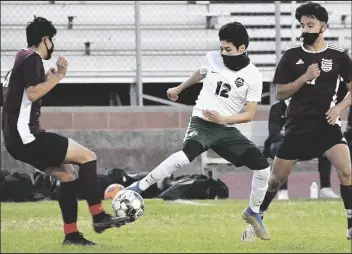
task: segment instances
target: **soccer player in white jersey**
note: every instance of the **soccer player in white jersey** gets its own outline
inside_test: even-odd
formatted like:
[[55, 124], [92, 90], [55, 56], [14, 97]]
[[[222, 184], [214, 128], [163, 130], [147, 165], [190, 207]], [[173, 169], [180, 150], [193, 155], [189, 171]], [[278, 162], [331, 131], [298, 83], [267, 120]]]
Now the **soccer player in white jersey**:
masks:
[[[258, 69], [251, 63], [246, 51], [249, 43], [249, 37], [246, 29], [241, 23], [232, 22], [223, 26], [219, 31], [220, 51], [212, 51], [208, 52], [202, 65], [184, 82], [178, 86], [168, 90], [167, 95], [171, 100], [176, 101], [179, 93], [188, 87], [199, 82], [204, 79], [202, 89], [192, 113], [183, 143], [183, 149], [171, 155], [141, 180], [126, 188], [141, 193], [154, 183], [193, 161], [196, 157], [210, 148], [237, 167], [244, 165], [253, 171], [252, 189], [250, 196], [249, 207], [244, 210], [242, 215], [243, 219], [254, 227], [257, 236], [266, 240], [270, 239], [269, 233], [265, 228], [259, 213], [259, 208], [267, 190], [270, 171], [270, 167], [262, 152], [235, 127], [238, 124], [252, 121], [256, 112], [257, 102], [261, 102], [262, 86], [262, 76]], [[246, 109], [245, 113], [240, 113], [242, 108], [246, 103]]]

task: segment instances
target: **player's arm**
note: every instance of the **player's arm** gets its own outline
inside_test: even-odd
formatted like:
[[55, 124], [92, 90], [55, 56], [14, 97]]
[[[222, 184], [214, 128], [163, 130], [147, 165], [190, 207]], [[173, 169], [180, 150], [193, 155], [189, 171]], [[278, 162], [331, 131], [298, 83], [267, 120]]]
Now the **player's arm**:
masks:
[[344, 99], [339, 103], [333, 107], [330, 108], [326, 113], [326, 118], [329, 124], [335, 124], [338, 119], [341, 115], [342, 112], [348, 108], [350, 108], [352, 104], [352, 99], [351, 92], [352, 82], [350, 82], [347, 86], [349, 91], [346, 95]]
[[185, 81], [180, 84], [179, 86], [171, 88], [167, 90], [167, 94], [170, 100], [176, 101], [178, 98], [178, 94], [182, 92], [185, 89], [199, 82], [205, 78], [206, 76], [206, 74], [201, 72], [201, 69], [198, 69]]
[[307, 69], [307, 71], [293, 82], [288, 83], [283, 85], [279, 84], [277, 87], [277, 99], [279, 100], [283, 100], [287, 99], [291, 97], [305, 84], [309, 81], [311, 81], [315, 79], [320, 75], [320, 71], [317, 63], [310, 65]]
[[236, 115], [228, 116], [224, 116], [224, 122], [228, 124], [236, 124], [250, 122], [253, 120], [257, 109], [257, 102], [247, 102], [246, 107], [246, 111], [242, 113]]
[[350, 56], [349, 56], [346, 51], [342, 56], [340, 65], [340, 69], [339, 73], [346, 84], [348, 91], [349, 91], [345, 97], [340, 103], [333, 107], [329, 109], [326, 113], [326, 118], [329, 124], [335, 124], [336, 120], [340, 117], [342, 111], [343, 111], [351, 106], [352, 102], [352, 95], [351, 91], [352, 87], [352, 60]]
[[283, 135], [281, 133], [282, 126], [281, 125], [281, 107], [280, 103], [275, 103], [271, 108], [269, 114], [269, 119], [268, 123], [269, 135], [272, 141], [273, 142], [277, 142], [281, 140]]
[[319, 69], [317, 64], [313, 64], [309, 66], [306, 72], [295, 80], [293, 80], [290, 62], [290, 52], [286, 51], [282, 56], [276, 69], [273, 81], [274, 84], [277, 85], [276, 94], [278, 100], [284, 100], [293, 96], [305, 83], [318, 77], [320, 73]]
[[[50, 78], [49, 78], [44, 82], [38, 84], [35, 79], [36, 78], [32, 78], [36, 75], [37, 70], [31, 71], [26, 71], [24, 75], [24, 79], [26, 84], [27, 89], [26, 90], [28, 98], [31, 102], [34, 102], [39, 99], [45, 95], [55, 87], [66, 74], [67, 70], [67, 66], [68, 64], [66, 59], [62, 57], [59, 57], [57, 61], [57, 65], [58, 69], [57, 73], [50, 75]], [[34, 67], [32, 68], [36, 68], [38, 67]], [[34, 65], [37, 66], [37, 64]]]
[[173, 101], [177, 101], [179, 93], [180, 93], [185, 89], [197, 83], [198, 83], [205, 78], [209, 67], [208, 58], [208, 57], [209, 52], [205, 57], [203, 62], [199, 69], [196, 70], [186, 81], [182, 82], [179, 86], [171, 88], [167, 90], [167, 95], [169, 99]]

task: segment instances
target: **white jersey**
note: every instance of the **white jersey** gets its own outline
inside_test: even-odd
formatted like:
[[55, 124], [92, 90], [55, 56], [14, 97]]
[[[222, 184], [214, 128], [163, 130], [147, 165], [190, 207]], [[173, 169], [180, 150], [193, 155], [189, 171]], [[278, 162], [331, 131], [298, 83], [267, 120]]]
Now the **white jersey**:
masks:
[[[211, 51], [206, 54], [205, 59], [200, 69], [201, 74], [206, 74], [206, 77], [203, 82], [203, 86], [201, 90], [193, 110], [192, 116], [196, 116], [205, 119], [202, 113], [202, 109], [214, 110], [218, 112], [223, 116], [229, 116], [239, 114], [246, 102], [260, 102], [261, 100], [263, 82], [262, 80], [262, 76], [258, 69], [251, 63], [244, 68], [236, 72], [229, 69], [225, 66], [220, 52], [216, 51]], [[235, 126], [235, 124], [228, 124], [225, 126]]]

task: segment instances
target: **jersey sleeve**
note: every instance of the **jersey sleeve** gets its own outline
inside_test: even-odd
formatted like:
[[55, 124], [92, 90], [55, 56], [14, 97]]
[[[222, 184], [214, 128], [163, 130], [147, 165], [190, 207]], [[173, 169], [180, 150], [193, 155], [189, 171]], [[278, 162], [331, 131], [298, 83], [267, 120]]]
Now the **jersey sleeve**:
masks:
[[31, 86], [34, 86], [41, 82], [40, 78], [41, 64], [39, 56], [37, 54], [33, 54], [29, 56], [28, 56], [26, 60], [24, 60], [23, 65], [24, 68], [23, 81], [26, 89], [27, 88]]
[[261, 102], [262, 91], [263, 85], [263, 81], [262, 76], [259, 72], [254, 79], [249, 83], [249, 87], [247, 92], [246, 99], [247, 102]]
[[204, 59], [200, 67], [200, 73], [203, 74], [207, 74], [209, 68], [208, 55], [208, 53], [204, 58]]
[[344, 52], [341, 61], [341, 70], [339, 74], [340, 74], [342, 78], [345, 83], [349, 83], [352, 82], [352, 60], [350, 56], [349, 56], [347, 52]]
[[290, 72], [289, 60], [287, 51], [285, 51], [281, 58], [277, 67], [275, 71], [275, 73], [273, 81], [274, 84], [286, 84], [292, 82]]

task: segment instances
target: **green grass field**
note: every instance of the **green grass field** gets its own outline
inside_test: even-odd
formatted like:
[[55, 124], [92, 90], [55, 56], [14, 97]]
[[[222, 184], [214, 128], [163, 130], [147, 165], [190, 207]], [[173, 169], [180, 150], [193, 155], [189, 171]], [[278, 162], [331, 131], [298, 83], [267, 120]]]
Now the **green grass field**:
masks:
[[[346, 240], [346, 219], [342, 201], [275, 201], [265, 219], [265, 223], [271, 233], [272, 241], [262, 241], [258, 238], [253, 242], [241, 242], [240, 237], [245, 224], [241, 218], [241, 212], [247, 205], [247, 201], [242, 200], [202, 201], [194, 201], [200, 205], [169, 202], [158, 200], [146, 200], [146, 210], [144, 215], [137, 221], [123, 227], [110, 229], [101, 234], [97, 234], [93, 231], [86, 203], [82, 201], [79, 204], [79, 212], [78, 225], [80, 230], [86, 238], [97, 242], [100, 246], [88, 247], [61, 246], [61, 242], [63, 238], [61, 215], [57, 202], [47, 201], [38, 203], [1, 203], [1, 253], [7, 252], [47, 252], [80, 252], [84, 253], [93, 252], [216, 252], [302, 252], [351, 253], [352, 242]], [[107, 211], [112, 212], [111, 202], [103, 201]]]

